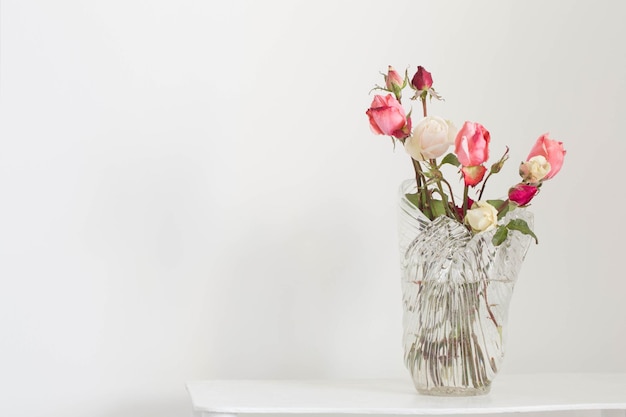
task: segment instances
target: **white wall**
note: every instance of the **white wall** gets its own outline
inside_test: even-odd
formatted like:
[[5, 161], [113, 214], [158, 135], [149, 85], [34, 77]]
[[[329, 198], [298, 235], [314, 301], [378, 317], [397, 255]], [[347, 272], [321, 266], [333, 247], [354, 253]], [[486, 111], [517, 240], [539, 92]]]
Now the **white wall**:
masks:
[[447, 102], [432, 104], [431, 111], [461, 123], [465, 120], [480, 121], [492, 132], [494, 155], [510, 145], [513, 159], [490, 188], [501, 193], [517, 179], [516, 167], [538, 135], [549, 130], [568, 150], [565, 168], [543, 190], [534, 207], [540, 244], [530, 249], [512, 304], [508, 351], [503, 372], [572, 371], [626, 372], [626, 313], [623, 262], [623, 174], [626, 73], [624, 6], [614, 1], [262, 1], [3, 1], [0, 7], [0, 416], [187, 416], [189, 412], [185, 381], [209, 378], [297, 378], [407, 376], [402, 364], [400, 291], [396, 244], [396, 187], [412, 170], [403, 149], [393, 151], [388, 138], [371, 135], [364, 112], [372, 99], [367, 93], [390, 63], [399, 69], [426, 65]]

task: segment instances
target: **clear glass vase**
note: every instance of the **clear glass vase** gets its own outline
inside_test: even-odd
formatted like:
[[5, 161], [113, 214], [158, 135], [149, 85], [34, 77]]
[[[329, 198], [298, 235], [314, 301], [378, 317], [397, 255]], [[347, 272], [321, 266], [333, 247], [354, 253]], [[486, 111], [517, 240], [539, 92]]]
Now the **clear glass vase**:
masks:
[[[431, 221], [406, 198], [406, 193], [416, 193], [415, 180], [406, 180], [400, 186], [399, 240], [401, 264], [403, 304], [403, 338], [405, 363], [412, 376], [417, 391], [422, 394], [446, 396], [466, 396], [487, 394], [503, 360], [508, 309], [517, 276], [532, 238], [519, 232], [510, 232], [505, 242], [496, 247], [491, 242], [494, 230], [472, 235], [464, 225], [448, 217], [442, 216]], [[516, 209], [509, 213], [503, 221], [522, 217], [532, 227], [532, 214], [526, 209]]]

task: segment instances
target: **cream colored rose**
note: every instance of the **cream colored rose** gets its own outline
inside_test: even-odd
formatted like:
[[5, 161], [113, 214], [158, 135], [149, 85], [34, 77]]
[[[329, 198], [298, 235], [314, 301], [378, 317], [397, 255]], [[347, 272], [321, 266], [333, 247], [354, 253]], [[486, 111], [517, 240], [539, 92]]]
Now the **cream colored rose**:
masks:
[[404, 144], [406, 151], [410, 154], [413, 159], [420, 161], [437, 158], [443, 155], [454, 142], [457, 130], [451, 122], [435, 116], [428, 116], [419, 121], [413, 130], [412, 135], [407, 138]]
[[527, 161], [522, 163], [520, 166], [519, 172], [525, 182], [532, 183], [537, 183], [543, 179], [551, 170], [551, 165], [543, 155], [534, 156]]
[[497, 226], [498, 218], [497, 220], [498, 213], [496, 209], [489, 203], [482, 201], [478, 201], [473, 204], [472, 208], [467, 211], [465, 221], [471, 227], [474, 232], [479, 232], [491, 230]]

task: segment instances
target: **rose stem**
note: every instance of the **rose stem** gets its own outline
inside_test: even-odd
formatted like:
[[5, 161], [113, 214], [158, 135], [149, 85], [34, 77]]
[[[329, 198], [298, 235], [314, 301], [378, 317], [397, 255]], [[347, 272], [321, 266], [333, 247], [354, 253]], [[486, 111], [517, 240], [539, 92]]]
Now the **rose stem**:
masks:
[[[423, 176], [419, 162], [412, 158], [411, 158], [416, 175], [417, 191], [420, 195], [420, 199], [424, 205], [426, 205], [430, 211], [432, 205], [429, 193], [427, 187], [424, 187], [422, 185], [426, 186], [426, 181]], [[423, 212], [423, 207], [419, 207], [420, 208]], [[428, 216], [429, 218], [433, 216]]]
[[436, 164], [436, 159], [432, 158], [434, 159], [430, 159], [430, 163], [433, 168], [437, 170], [437, 184], [439, 192], [443, 201], [444, 207], [449, 217], [454, 219], [456, 217], [452, 211], [449, 205], [448, 201], [448, 197], [445, 193], [441, 182], [440, 173]]
[[422, 187], [421, 174], [421, 169], [418, 161], [417, 161], [411, 157], [411, 159], [415, 173], [416, 183], [418, 192], [421, 192]]
[[465, 218], [467, 212], [468, 206], [468, 192], [469, 188], [468, 185], [464, 185], [463, 200], [463, 218]]
[[[437, 178], [437, 184], [447, 213], [452, 214], [449, 207], [448, 206], [446, 197], [441, 184], [441, 180]], [[423, 113], [423, 117], [427, 117], [428, 114], [427, 109], [427, 103], [426, 98], [427, 94], [421, 96], [422, 105]], [[435, 160], [433, 159], [430, 161], [432, 165], [436, 164]], [[449, 217], [454, 217], [450, 215], [449, 215]]]
[[481, 188], [481, 190], [478, 196], [478, 200], [481, 200], [483, 193], [483, 192], [485, 189], [486, 184], [488, 180], [492, 174], [491, 170], [485, 179]]

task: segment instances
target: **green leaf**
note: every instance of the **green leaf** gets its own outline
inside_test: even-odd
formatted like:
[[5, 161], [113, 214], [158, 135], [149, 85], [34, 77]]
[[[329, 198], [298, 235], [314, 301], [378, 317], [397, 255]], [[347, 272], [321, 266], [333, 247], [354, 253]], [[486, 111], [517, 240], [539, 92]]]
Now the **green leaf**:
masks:
[[509, 204], [507, 204], [502, 210], [498, 212], [498, 220], [500, 220], [511, 210], [512, 206]]
[[497, 199], [498, 200], [486, 200], [487, 202], [488, 203], [493, 206], [496, 210], [500, 211], [506, 203], [506, 201]]
[[509, 211], [511, 207], [507, 202], [506, 200], [487, 200], [487, 202], [495, 208], [498, 212], [498, 220], [502, 219]]
[[432, 202], [431, 208], [432, 210], [433, 218], [440, 217], [438, 216], [446, 215], [446, 209], [444, 204], [443, 201], [433, 199]]
[[516, 230], [524, 234], [532, 236], [538, 245], [538, 239], [537, 237], [530, 228], [526, 221], [522, 219], [515, 219], [510, 221], [506, 226], [510, 230]]
[[452, 153], [448, 153], [441, 161], [441, 165], [446, 164], [450, 164], [456, 167], [458, 167], [460, 164], [456, 155]]
[[508, 230], [506, 226], [498, 226], [498, 227], [492, 239], [492, 242], [494, 246], [498, 246], [503, 243], [506, 239], [508, 235]]
[[516, 203], [512, 201], [509, 201], [508, 207], [505, 209], [505, 213], [508, 213], [513, 211], [519, 208], [520, 206]]
[[405, 194], [405, 197], [416, 207], [421, 210], [422, 209], [421, 207], [420, 196], [418, 193], [412, 194], [408, 193], [410, 194]]

